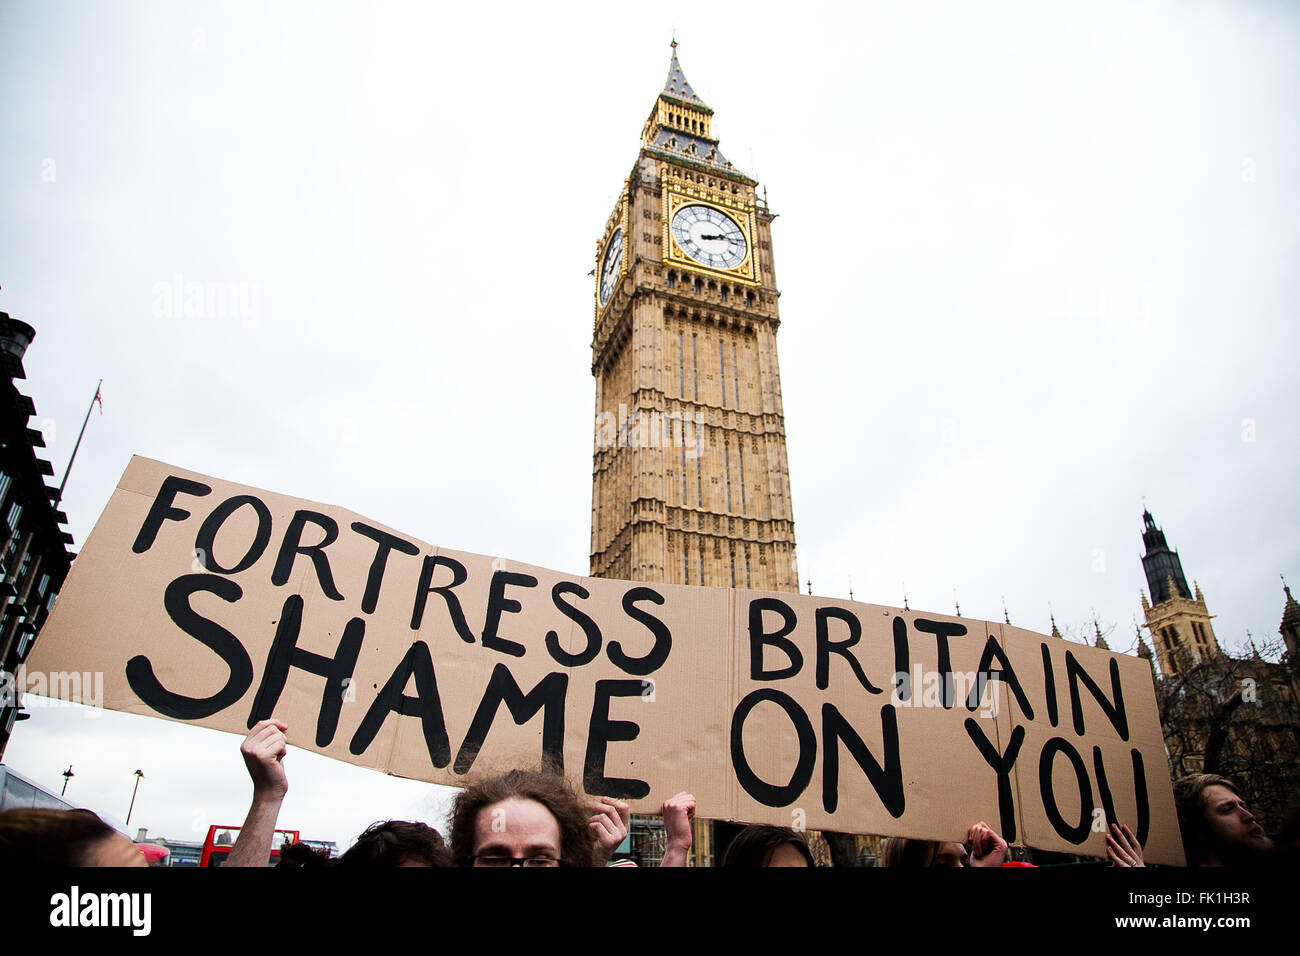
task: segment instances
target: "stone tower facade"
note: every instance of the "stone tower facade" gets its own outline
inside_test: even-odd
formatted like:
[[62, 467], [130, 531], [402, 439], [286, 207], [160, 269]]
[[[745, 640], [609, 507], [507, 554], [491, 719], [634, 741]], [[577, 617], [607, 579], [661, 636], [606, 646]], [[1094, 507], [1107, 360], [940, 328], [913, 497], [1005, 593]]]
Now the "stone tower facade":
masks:
[[1147, 551], [1142, 560], [1150, 595], [1141, 594], [1146, 626], [1150, 631], [1161, 676], [1168, 677], [1222, 653], [1214, 634], [1210, 615], [1198, 584], [1189, 590], [1177, 552], [1169, 548], [1163, 531], [1157, 527], [1149, 511], [1144, 510], [1143, 542]]
[[1300, 605], [1291, 594], [1290, 587], [1284, 583], [1285, 602], [1282, 621], [1279, 627], [1279, 633], [1283, 638], [1286, 650], [1287, 661], [1293, 669], [1300, 669]]
[[770, 226], [775, 217], [755, 192], [756, 182], [725, 159], [711, 130], [713, 112], [692, 90], [678, 61], [674, 45], [668, 78], [644, 125], [640, 152], [597, 243], [592, 370], [597, 385], [590, 566], [591, 575], [650, 582], [797, 591], [794, 528], [776, 340], [779, 319]]

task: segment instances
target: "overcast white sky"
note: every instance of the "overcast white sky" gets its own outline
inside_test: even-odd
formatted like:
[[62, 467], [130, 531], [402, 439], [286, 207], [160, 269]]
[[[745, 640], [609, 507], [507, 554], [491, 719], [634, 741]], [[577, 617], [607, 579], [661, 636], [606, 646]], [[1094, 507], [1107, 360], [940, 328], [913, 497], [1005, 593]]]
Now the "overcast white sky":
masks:
[[[638, 151], [640, 127], [665, 79], [674, 27], [686, 77], [715, 112], [722, 152], [768, 187], [781, 303], [780, 356], [801, 577], [823, 593], [888, 604], [950, 612], [993, 619], [1047, 631], [1049, 600], [1060, 624], [1079, 631], [1095, 610], [1117, 650], [1131, 649], [1139, 606], [1142, 496], [1204, 590], [1222, 645], [1276, 635], [1283, 604], [1279, 571], [1300, 585], [1298, 294], [1300, 290], [1300, 7], [1289, 3], [920, 3], [721, 5], [286, 3], [9, 2], [0, 11], [0, 308], [36, 327], [25, 383], [60, 477], [99, 377], [106, 413], [94, 415], [64, 499], [79, 547], [133, 452], [253, 486], [344, 506], [434, 544], [586, 573], [594, 390], [589, 359], [595, 243]], [[242, 818], [250, 790], [233, 737], [160, 720], [35, 709], [8, 746], [7, 763], [56, 790], [73, 764], [72, 798], [122, 819], [137, 766], [146, 774], [132, 822], [180, 839]], [[447, 792], [295, 751], [282, 823], [345, 845], [371, 820], [407, 816], [440, 822]], [[248, 311], [227, 317], [157, 316], [155, 286], [178, 278], [245, 289]]]

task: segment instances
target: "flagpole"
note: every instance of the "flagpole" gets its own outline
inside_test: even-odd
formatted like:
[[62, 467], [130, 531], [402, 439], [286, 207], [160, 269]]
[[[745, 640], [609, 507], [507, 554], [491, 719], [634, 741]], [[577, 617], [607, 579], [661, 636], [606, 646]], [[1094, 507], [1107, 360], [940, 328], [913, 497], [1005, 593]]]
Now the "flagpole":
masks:
[[97, 385], [96, 392], [90, 403], [70, 459], [58, 491], [59, 495], [59, 501], [61, 502], [63, 491], [65, 486], [87, 425], [89, 417], [95, 404], [99, 400], [102, 377]]

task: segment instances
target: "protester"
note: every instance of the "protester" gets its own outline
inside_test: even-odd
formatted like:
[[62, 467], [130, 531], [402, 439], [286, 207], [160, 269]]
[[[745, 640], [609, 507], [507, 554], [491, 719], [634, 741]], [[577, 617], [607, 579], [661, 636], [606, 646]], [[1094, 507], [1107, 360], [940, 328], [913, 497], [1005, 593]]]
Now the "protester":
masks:
[[756, 868], [761, 867], [812, 867], [816, 865], [805, 838], [795, 830], [781, 827], [753, 825], [745, 828], [734, 838], [728, 847], [720, 865], [726, 867]]
[[878, 866], [892, 868], [962, 867], [966, 865], [967, 851], [961, 843], [933, 841], [892, 837], [884, 842]]
[[1141, 845], [1126, 825], [1111, 824], [1111, 832], [1106, 834], [1107, 854], [1113, 865], [1120, 867], [1144, 867]]
[[1005, 840], [984, 821], [979, 821], [968, 829], [967, 840], [971, 850], [961, 843], [892, 838], [885, 841], [878, 866], [896, 868], [963, 867], [996, 867], [1021, 865], [1009, 860], [1009, 849]]
[[338, 866], [345, 868], [407, 867], [448, 867], [452, 865], [451, 854], [437, 830], [422, 823], [402, 821], [375, 822], [364, 831], [353, 845], [338, 861]]
[[1269, 861], [1275, 846], [1250, 811], [1237, 785], [1227, 778], [1214, 774], [1196, 774], [1180, 778], [1174, 785], [1174, 794], [1188, 867], [1216, 867], [1257, 865]]
[[457, 796], [453, 806], [450, 837], [454, 864], [463, 867], [585, 867], [603, 865], [626, 834], [626, 805], [613, 800], [587, 806], [600, 809], [589, 819], [586, 806], [563, 777], [546, 771], [515, 770], [470, 785]]
[[661, 815], [663, 819], [666, 839], [665, 852], [660, 863], [660, 867], [686, 867], [693, 840], [691, 822], [694, 817], [696, 801], [693, 795], [687, 792], [681, 792], [665, 801], [661, 807]]
[[[630, 806], [625, 802], [603, 796], [599, 801], [586, 801], [586, 807], [590, 811], [589, 824], [596, 846], [595, 866], [610, 865], [612, 856], [628, 835], [630, 827]], [[619, 865], [629, 865], [625, 862]]]
[[15, 874], [34, 867], [145, 867], [149, 864], [136, 846], [89, 810], [62, 810], [23, 808], [0, 812], [0, 872]]
[[253, 798], [243, 826], [225, 863], [229, 867], [267, 867], [277, 819], [288, 788], [288, 781], [282, 762], [287, 753], [286, 724], [272, 717], [254, 725], [241, 745], [241, 753], [253, 783]]
[[337, 865], [339, 861], [332, 858], [329, 849], [322, 847], [315, 847], [303, 842], [296, 842], [283, 845], [280, 849], [279, 858], [275, 864], [276, 868], [312, 868], [331, 867]]

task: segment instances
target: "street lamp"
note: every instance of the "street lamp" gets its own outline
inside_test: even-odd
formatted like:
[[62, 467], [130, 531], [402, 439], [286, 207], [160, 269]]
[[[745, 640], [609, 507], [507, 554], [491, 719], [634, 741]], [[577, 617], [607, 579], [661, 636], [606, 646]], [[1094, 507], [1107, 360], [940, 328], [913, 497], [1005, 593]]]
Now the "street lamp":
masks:
[[64, 778], [64, 784], [60, 795], [66, 795], [67, 786], [71, 778], [75, 775], [72, 770], [71, 765], [68, 768], [62, 775]]
[[136, 780], [133, 791], [131, 802], [126, 821], [126, 825], [129, 826], [131, 815], [133, 808], [139, 783], [144, 776], [141, 770], [137, 769], [134, 773]]

